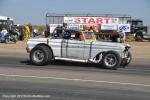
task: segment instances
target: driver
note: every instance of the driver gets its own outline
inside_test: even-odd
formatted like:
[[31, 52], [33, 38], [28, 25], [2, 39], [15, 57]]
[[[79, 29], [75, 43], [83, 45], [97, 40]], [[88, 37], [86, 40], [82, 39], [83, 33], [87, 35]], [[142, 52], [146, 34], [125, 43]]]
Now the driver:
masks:
[[62, 26], [58, 25], [55, 29], [53, 33], [54, 33], [54, 37], [57, 38], [63, 37], [62, 36], [62, 31], [63, 33], [62, 28]]
[[57, 38], [70, 38], [70, 34], [71, 35], [69, 31], [67, 31], [67, 24], [65, 23], [63, 23], [63, 26], [58, 25], [55, 29], [54, 33], [54, 37]]

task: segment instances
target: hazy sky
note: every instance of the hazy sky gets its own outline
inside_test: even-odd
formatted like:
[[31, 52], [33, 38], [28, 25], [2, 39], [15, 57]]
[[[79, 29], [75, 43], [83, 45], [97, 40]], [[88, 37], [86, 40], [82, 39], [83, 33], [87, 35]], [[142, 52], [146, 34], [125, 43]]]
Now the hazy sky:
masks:
[[8, 16], [12, 17], [15, 21], [17, 23], [24, 24], [29, 22], [32, 24], [45, 24], [45, 15], [47, 12], [58, 13], [89, 13], [108, 14], [126, 14], [130, 15], [134, 18], [139, 18], [143, 19], [145, 24], [148, 25], [150, 25], [150, 0], [0, 0], [0, 16]]

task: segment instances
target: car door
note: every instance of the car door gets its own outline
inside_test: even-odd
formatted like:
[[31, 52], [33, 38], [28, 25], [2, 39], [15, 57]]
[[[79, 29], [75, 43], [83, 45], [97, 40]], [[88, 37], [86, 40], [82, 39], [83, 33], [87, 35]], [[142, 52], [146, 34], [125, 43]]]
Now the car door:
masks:
[[61, 43], [61, 56], [63, 57], [67, 57], [67, 41], [69, 40], [63, 39]]
[[89, 59], [91, 56], [92, 44], [92, 42], [90, 42], [86, 41], [85, 43], [84, 41], [84, 59]]
[[67, 46], [67, 57], [69, 58], [80, 59], [84, 59], [84, 44], [85, 42], [84, 41], [74, 40], [68, 40], [67, 43], [68, 41]]

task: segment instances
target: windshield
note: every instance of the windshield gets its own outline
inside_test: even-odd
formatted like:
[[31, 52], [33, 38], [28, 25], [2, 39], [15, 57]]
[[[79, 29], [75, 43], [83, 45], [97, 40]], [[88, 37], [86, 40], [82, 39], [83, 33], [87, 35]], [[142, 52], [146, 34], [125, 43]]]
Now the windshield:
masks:
[[142, 26], [143, 24], [143, 22], [141, 21], [133, 21], [132, 23], [133, 25]]

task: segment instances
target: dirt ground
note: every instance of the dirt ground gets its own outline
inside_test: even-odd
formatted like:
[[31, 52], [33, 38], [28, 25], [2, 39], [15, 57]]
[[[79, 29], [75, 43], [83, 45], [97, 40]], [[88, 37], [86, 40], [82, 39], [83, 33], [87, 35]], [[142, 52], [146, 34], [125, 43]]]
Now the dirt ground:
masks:
[[16, 44], [12, 43], [7, 44], [3, 43], [0, 43], [0, 53], [26, 53], [26, 48], [25, 50], [26, 46], [26, 42], [22, 41], [18, 41]]
[[[131, 45], [131, 51], [133, 58], [141, 58], [150, 59], [150, 42], [147, 41], [143, 42], [126, 42]], [[9, 53], [7, 54], [11, 53], [15, 53], [15, 54], [19, 53], [19, 54], [21, 53], [26, 54], [26, 48], [25, 50], [26, 46], [26, 43], [23, 41], [19, 41], [15, 44], [11, 43], [10, 44], [0, 43], [0, 54], [5, 53], [3, 54]]]

